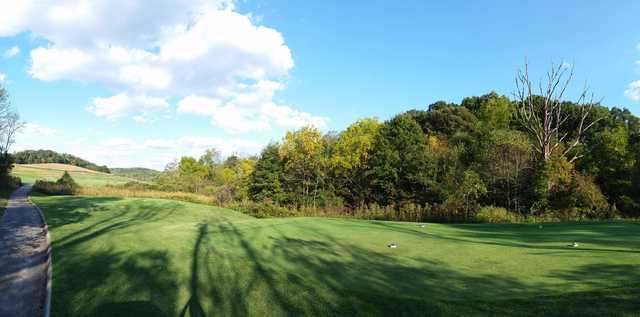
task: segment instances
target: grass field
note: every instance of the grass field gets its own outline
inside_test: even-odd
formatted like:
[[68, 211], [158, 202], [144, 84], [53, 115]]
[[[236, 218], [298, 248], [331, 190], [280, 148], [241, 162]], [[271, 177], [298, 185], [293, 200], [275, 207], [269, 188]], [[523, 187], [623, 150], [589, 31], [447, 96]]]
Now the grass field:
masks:
[[21, 178], [24, 183], [33, 183], [37, 180], [42, 179], [40, 180], [54, 181], [61, 177], [66, 170], [80, 186], [99, 187], [99, 186], [123, 184], [134, 180], [130, 178], [103, 173], [90, 170], [75, 166], [62, 164], [28, 164], [24, 165], [16, 164], [12, 172], [12, 174]]
[[[256, 219], [234, 211], [209, 206], [155, 199], [68, 196], [64, 197], [33, 197], [34, 201], [44, 210], [53, 237], [53, 316], [208, 316], [241, 315], [265, 316], [280, 315], [555, 315], [637, 315], [640, 309], [640, 226], [636, 223], [548, 224], [541, 229], [536, 225], [448, 225], [428, 224], [425, 229], [415, 224], [319, 218]], [[566, 247], [572, 240], [581, 243], [579, 248]], [[391, 241], [399, 245], [395, 250], [386, 247]]]

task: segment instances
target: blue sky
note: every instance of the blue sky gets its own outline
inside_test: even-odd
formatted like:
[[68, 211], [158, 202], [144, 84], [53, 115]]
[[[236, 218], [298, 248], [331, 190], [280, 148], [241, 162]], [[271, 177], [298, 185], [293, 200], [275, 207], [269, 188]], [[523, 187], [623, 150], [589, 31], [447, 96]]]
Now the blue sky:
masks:
[[0, 17], [0, 79], [27, 126], [13, 149], [45, 148], [71, 153], [109, 166], [141, 166], [159, 168], [180, 155], [198, 155], [211, 146], [224, 152], [257, 153], [266, 142], [281, 139], [285, 132], [310, 123], [324, 130], [341, 130], [357, 118], [374, 116], [383, 119], [405, 110], [425, 107], [438, 99], [457, 103], [465, 96], [480, 95], [493, 90], [509, 96], [514, 89], [514, 75], [527, 56], [534, 76], [539, 76], [553, 63], [567, 62], [575, 67], [577, 89], [586, 81], [606, 105], [626, 107], [640, 115], [640, 1], [562, 1], [517, 2], [513, 1], [306, 1], [158, 0], [152, 4], [126, 5], [129, 1], [42, 1], [5, 5]]

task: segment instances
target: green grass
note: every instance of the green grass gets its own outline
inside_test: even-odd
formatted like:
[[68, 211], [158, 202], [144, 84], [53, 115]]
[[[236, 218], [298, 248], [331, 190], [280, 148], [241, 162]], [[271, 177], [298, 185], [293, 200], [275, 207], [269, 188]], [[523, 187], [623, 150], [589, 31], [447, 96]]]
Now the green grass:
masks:
[[[69, 173], [80, 186], [97, 187], [108, 185], [117, 185], [127, 183], [135, 180], [130, 178], [119, 176], [101, 173], [91, 171], [87, 172], [74, 170], [68, 170]], [[50, 168], [34, 167], [26, 165], [16, 165], [12, 171], [12, 175], [20, 177], [24, 183], [29, 183], [33, 184], [37, 180], [55, 181], [61, 177], [64, 172], [64, 169], [54, 168]]]
[[[423, 229], [418, 224], [319, 218], [256, 219], [234, 211], [208, 206], [166, 200], [72, 196], [68, 197], [33, 197], [34, 201], [44, 210], [53, 239], [53, 316], [182, 316], [252, 315], [257, 316], [288, 315], [547, 315], [621, 315], [636, 316], [640, 310], [640, 224], [631, 222], [548, 224], [541, 229], [536, 225], [449, 225], [429, 224]], [[578, 241], [580, 248], [567, 248], [567, 242]], [[397, 250], [386, 247], [392, 241], [398, 244]]]

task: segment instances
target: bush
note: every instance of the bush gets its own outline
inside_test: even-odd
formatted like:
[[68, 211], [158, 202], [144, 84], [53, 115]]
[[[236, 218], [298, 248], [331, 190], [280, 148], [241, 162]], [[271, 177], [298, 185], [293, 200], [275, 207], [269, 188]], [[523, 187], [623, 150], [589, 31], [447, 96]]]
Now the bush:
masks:
[[71, 195], [75, 192], [70, 186], [56, 182], [45, 181], [41, 180], [37, 180], [34, 185], [33, 189], [38, 192], [49, 195]]
[[238, 211], [257, 218], [285, 217], [290, 217], [298, 215], [298, 214], [295, 210], [269, 203], [261, 203], [249, 201], [240, 202], [228, 204], [225, 207]]
[[37, 180], [33, 187], [33, 189], [41, 193], [49, 195], [72, 195], [79, 189], [79, 185], [73, 179], [68, 172], [65, 171], [61, 178], [54, 182], [39, 180]]
[[572, 183], [571, 195], [575, 201], [575, 206], [578, 210], [581, 216], [586, 216], [590, 218], [606, 218], [609, 213], [610, 207], [600, 189], [595, 183], [592, 177], [583, 175], [579, 173], [575, 173]]
[[640, 215], [640, 204], [632, 198], [623, 194], [616, 202], [616, 208], [626, 216], [636, 217]]
[[509, 212], [505, 208], [493, 206], [486, 206], [482, 207], [476, 215], [476, 221], [484, 223], [516, 223], [521, 221], [519, 214]]
[[70, 188], [73, 190], [74, 190], [80, 187], [79, 186], [67, 171], [65, 171], [61, 178], [56, 181], [57, 184], [69, 187]]
[[0, 189], [5, 190], [11, 190], [16, 189], [22, 185], [22, 182], [20, 177], [12, 176], [4, 176], [0, 182]]

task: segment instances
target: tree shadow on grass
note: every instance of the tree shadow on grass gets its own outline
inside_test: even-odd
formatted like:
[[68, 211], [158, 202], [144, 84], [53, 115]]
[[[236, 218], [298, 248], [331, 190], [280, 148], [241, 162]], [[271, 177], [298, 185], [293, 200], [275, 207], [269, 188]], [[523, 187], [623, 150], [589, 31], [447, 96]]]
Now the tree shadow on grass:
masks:
[[[201, 224], [197, 229], [190, 259], [173, 259], [164, 251], [118, 252], [107, 249], [88, 253], [77, 247], [82, 243], [100, 237], [104, 238], [104, 234], [163, 217], [163, 213], [146, 211], [127, 215], [115, 214], [109, 220], [96, 222], [61, 239], [57, 248], [67, 254], [56, 262], [54, 246], [54, 316], [114, 316], [125, 315], [148, 316], [282, 316], [340, 316], [487, 315], [551, 316], [619, 314], [636, 312], [640, 308], [634, 298], [640, 294], [639, 288], [632, 286], [628, 289], [564, 294], [546, 285], [533, 285], [524, 281], [495, 274], [472, 275], [453, 268], [444, 262], [426, 258], [405, 258], [397, 256], [392, 250], [375, 250], [364, 248], [348, 240], [335, 238], [332, 233], [313, 226], [304, 227], [305, 235], [292, 234], [277, 223], [262, 222], [243, 226], [231, 223]], [[632, 267], [609, 267], [586, 283], [596, 287], [606, 287], [602, 281], [632, 269]], [[578, 267], [568, 271], [554, 272], [554, 277], [579, 281], [581, 274], [594, 271], [595, 267]], [[190, 276], [188, 282], [176, 280], [176, 273], [171, 266], [181, 261], [190, 263]], [[178, 302], [179, 285], [187, 285], [190, 295]], [[392, 225], [389, 230], [407, 230], [416, 235], [434, 237], [429, 234]], [[480, 243], [469, 238], [462, 238], [454, 241]], [[609, 304], [590, 304], [600, 298]], [[66, 286], [57, 290], [56, 283]], [[631, 279], [638, 281], [640, 277], [635, 275]]]
[[[118, 251], [102, 244], [94, 245], [86, 243], [96, 239], [106, 242], [106, 235], [113, 232], [160, 219], [175, 209], [159, 210], [156, 205], [139, 203], [134, 210], [127, 205], [119, 206], [116, 212], [112, 206], [103, 208], [99, 204], [118, 200], [113, 198], [95, 197], [66, 197], [62, 206], [66, 211], [49, 210], [48, 214], [58, 226], [84, 221], [87, 225], [63, 236], [53, 238], [53, 293], [52, 310], [53, 316], [175, 316], [178, 285], [172, 266], [172, 259], [166, 251], [151, 250], [140, 252], [133, 252], [128, 250]], [[93, 223], [88, 218], [103, 211], [111, 214], [99, 216]]]
[[87, 254], [82, 252], [75, 252], [54, 264], [54, 270], [52, 312], [52, 316], [173, 316], [174, 311], [178, 285], [175, 279], [175, 274], [171, 269], [169, 256], [164, 252], [152, 251], [140, 252], [131, 254], [107, 250]]
[[[636, 227], [637, 223], [629, 222], [613, 221], [609, 222], [582, 222], [560, 223], [549, 223], [540, 225], [522, 224], [492, 225], [478, 224], [453, 226], [460, 230], [459, 234], [463, 237], [531, 244], [542, 243], [566, 243], [577, 241], [594, 245], [605, 245], [609, 247], [605, 251], [626, 251], [611, 249], [610, 247], [622, 248], [635, 253], [640, 252], [640, 238]], [[595, 251], [605, 248], [594, 248]]]
[[[640, 240], [637, 234], [628, 237], [624, 235], [618, 236], [614, 233], [610, 233], [611, 239], [606, 240], [593, 238], [592, 234], [606, 235], [608, 231], [604, 228], [590, 227], [581, 231], [563, 230], [557, 230], [541, 233], [539, 228], [526, 225], [499, 225], [505, 227], [498, 227], [498, 225], [465, 225], [463, 231], [450, 235], [432, 232], [427, 229], [422, 231], [409, 228], [404, 224], [396, 224], [377, 221], [372, 223], [387, 229], [417, 236], [458, 242], [530, 249], [571, 251], [582, 252], [586, 251], [590, 252], [635, 253], [640, 253], [640, 249], [628, 249], [632, 245], [631, 239]], [[567, 244], [574, 241], [580, 241], [583, 245], [578, 248], [568, 248]], [[627, 248], [626, 249], [600, 248], [595, 246], [604, 244]], [[546, 245], [541, 243], [555, 243], [556, 245]], [[527, 226], [525, 231], [522, 226]]]
[[[621, 290], [607, 290], [575, 293], [541, 284], [535, 284], [494, 274], [469, 275], [449, 267], [447, 263], [425, 258], [413, 259], [421, 265], [406, 263], [406, 259], [396, 257], [392, 252], [373, 251], [335, 238], [331, 234], [315, 229], [310, 240], [289, 236], [273, 227], [276, 233], [266, 245], [254, 240], [249, 232], [230, 224], [218, 228], [215, 232], [200, 231], [202, 238], [196, 245], [201, 251], [194, 251], [195, 261], [200, 263], [192, 273], [196, 276], [198, 290], [194, 291], [200, 311], [208, 316], [270, 315], [299, 316], [355, 316], [472, 315], [564, 316], [568, 314], [597, 315], [607, 312], [612, 314], [634, 312], [638, 307], [632, 296], [640, 293], [637, 287]], [[586, 305], [598, 298], [607, 298], [612, 305]], [[229, 247], [242, 249], [243, 257], [225, 251]], [[588, 270], [592, 268], [578, 268], [576, 272], [565, 272], [561, 274], [580, 274], [578, 270]], [[594, 281], [609, 278], [600, 274]], [[638, 282], [640, 277], [630, 277]], [[304, 228], [310, 232], [314, 228]]]
[[[231, 223], [231, 230], [222, 231], [227, 233], [213, 244], [209, 237], [197, 240], [194, 252], [196, 268], [203, 268], [192, 272], [197, 278], [197, 290], [192, 289], [192, 296], [183, 311], [197, 303], [198, 311], [207, 311], [209, 316], [269, 315], [308, 316], [345, 315], [387, 315], [442, 314], [447, 307], [442, 307], [442, 302], [430, 300], [432, 296], [441, 298], [456, 290], [462, 290], [460, 283], [444, 284], [433, 276], [446, 277], [450, 279], [463, 279], [459, 273], [448, 269], [444, 263], [424, 259], [425, 268], [408, 267], [390, 255], [364, 249], [337, 241], [327, 234], [319, 240], [308, 240], [278, 235], [268, 249], [260, 249], [240, 230]], [[481, 278], [483, 283], [490, 283], [487, 287], [519, 289], [525, 288], [519, 282], [491, 276]], [[216, 247], [215, 243], [226, 243], [240, 248], [246, 257], [241, 260], [225, 258], [225, 252]], [[288, 267], [279, 267], [275, 258], [283, 259]], [[200, 248], [204, 251], [195, 251]]]
[[[113, 197], [91, 197], [69, 196], [57, 197], [65, 200], [63, 205], [56, 201], [51, 202], [47, 200], [41, 201], [38, 205], [44, 212], [49, 229], [55, 229], [64, 225], [82, 222], [91, 216], [89, 211], [95, 211], [106, 210], [106, 207], [101, 207], [102, 204], [121, 200], [121, 198]], [[50, 198], [55, 199], [56, 197], [52, 197]]]

